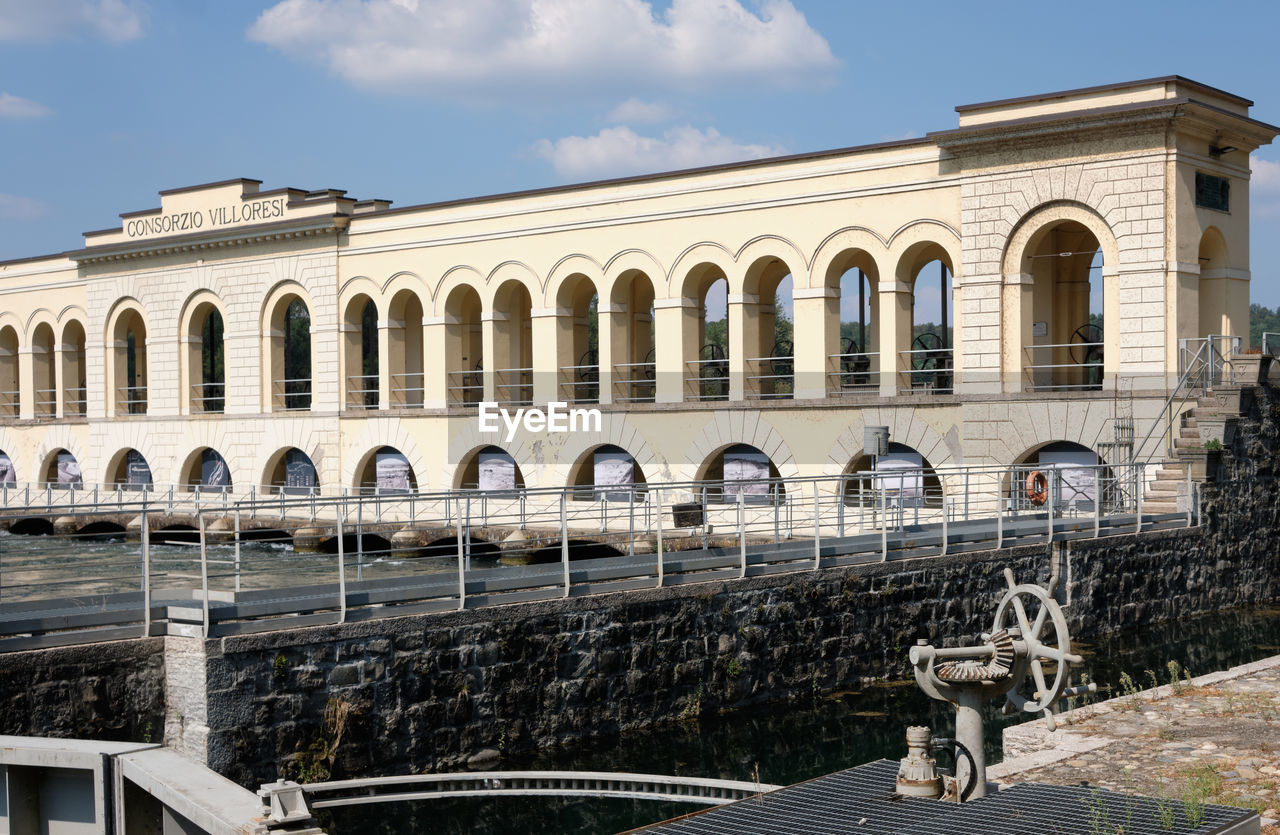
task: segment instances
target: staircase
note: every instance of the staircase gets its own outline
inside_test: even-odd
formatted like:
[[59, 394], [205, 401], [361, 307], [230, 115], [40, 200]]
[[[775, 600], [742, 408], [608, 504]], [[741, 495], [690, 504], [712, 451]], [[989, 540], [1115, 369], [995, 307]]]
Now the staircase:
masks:
[[1183, 413], [1173, 441], [1176, 458], [1161, 463], [1143, 495], [1143, 513], [1170, 513], [1185, 512], [1189, 509], [1187, 496], [1188, 472], [1191, 465], [1187, 451], [1203, 449], [1203, 443], [1197, 418], [1224, 417], [1239, 417], [1238, 409], [1233, 412], [1222, 404], [1235, 400], [1230, 397], [1223, 398], [1215, 395], [1232, 386], [1221, 386], [1206, 392], [1197, 399], [1196, 406]]

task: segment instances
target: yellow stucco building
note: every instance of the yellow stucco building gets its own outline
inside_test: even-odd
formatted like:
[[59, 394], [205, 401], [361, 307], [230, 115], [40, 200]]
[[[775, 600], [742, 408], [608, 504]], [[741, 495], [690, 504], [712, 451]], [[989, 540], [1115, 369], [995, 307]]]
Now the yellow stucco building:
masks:
[[[156, 485], [207, 483], [212, 450], [235, 485], [280, 485], [292, 456], [311, 461], [321, 490], [373, 484], [375, 454], [388, 448], [404, 455], [418, 489], [437, 490], [476, 484], [478, 451], [494, 445], [511, 454], [524, 485], [553, 487], [591, 482], [590, 453], [608, 444], [635, 458], [638, 482], [719, 477], [724, 450], [743, 443], [765, 453], [778, 476], [831, 475], [859, 467], [865, 425], [882, 425], [932, 467], [1013, 464], [1063, 441], [1105, 453], [1119, 418], [1133, 418], [1141, 432], [1163, 405], [1187, 346], [1212, 335], [1248, 337], [1250, 153], [1279, 130], [1252, 118], [1245, 99], [1177, 76], [959, 107], [959, 126], [920, 138], [700, 169], [403, 208], [330, 190], [262, 189], [258, 181], [240, 179], [163, 191], [159, 208], [127, 212], [115, 228], [86, 233], [83, 248], [0, 264], [0, 446], [16, 483], [58, 481], [58, 461], [74, 461], [85, 484], [118, 484], [142, 463]], [[477, 402], [597, 404], [604, 418], [598, 430], [551, 435], [520, 430], [510, 439], [479, 432]], [[727, 300], [727, 337], [717, 343], [708, 328], [708, 296]], [[939, 311], [928, 334], [915, 312], [928, 291]], [[779, 340], [778, 316], [792, 319], [791, 339]]]

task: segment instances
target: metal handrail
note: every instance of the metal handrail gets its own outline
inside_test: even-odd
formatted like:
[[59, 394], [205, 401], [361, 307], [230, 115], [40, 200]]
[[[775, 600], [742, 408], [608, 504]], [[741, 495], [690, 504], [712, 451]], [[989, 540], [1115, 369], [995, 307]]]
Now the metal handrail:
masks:
[[[747, 375], [746, 379], [748, 383], [746, 394], [749, 398], [768, 399], [791, 399], [794, 395], [794, 384], [795, 376], [794, 356], [766, 357], [748, 358], [747, 363], [757, 369], [767, 368], [765, 364], [782, 361], [789, 361], [793, 364], [791, 373], [775, 374], [768, 374], [760, 373]], [[769, 381], [776, 388], [780, 386], [785, 390], [781, 391], [764, 392], [762, 383]]]
[[273, 380], [273, 405], [280, 411], [305, 411], [310, 409], [312, 404], [312, 378], [283, 379]]
[[[955, 372], [953, 366], [954, 351], [951, 347], [941, 348], [901, 350], [899, 354], [904, 360], [905, 368], [899, 373], [905, 375], [908, 381], [905, 393], [926, 389], [940, 393], [951, 393], [954, 389]], [[941, 363], [938, 368], [924, 368], [915, 366], [916, 361], [926, 361], [932, 359]]]
[[[348, 407], [358, 409], [377, 409], [379, 405], [379, 374], [371, 375], [349, 375], [348, 380]], [[360, 387], [356, 387], [357, 382]]]
[[[685, 384], [692, 384], [695, 388], [694, 399], [699, 401], [710, 400], [728, 400], [730, 395], [730, 387], [729, 358], [719, 359], [705, 359], [689, 360], [685, 362], [695, 374], [686, 376]], [[722, 365], [725, 369], [723, 374], [707, 374], [707, 367], [713, 364]]]
[[[533, 400], [532, 368], [503, 368], [495, 370], [495, 402], [502, 405], [526, 406], [532, 404]], [[508, 382], [510, 375], [516, 375], [517, 382]]]
[[[1213, 354], [1217, 354], [1212, 336], [1203, 340], [1191, 359], [1183, 363], [1185, 367], [1175, 386], [1166, 399], [1164, 404], [1140, 442], [1134, 445], [1131, 452], [1130, 464], [1142, 460], [1141, 451], [1146, 449], [1154, 431], [1163, 421], [1166, 425], [1163, 435], [1167, 438], [1166, 455], [1172, 457], [1175, 453], [1173, 439], [1173, 416], [1181, 412], [1182, 408], [1196, 391], [1205, 387], [1213, 375]], [[1154, 455], [1148, 454], [1145, 460], [1151, 460]], [[1218, 358], [1227, 362], [1219, 353]]]
[[225, 393], [226, 387], [225, 383], [212, 382], [192, 383], [193, 393], [191, 399], [195, 412], [206, 414], [220, 414], [224, 412], [226, 398]]
[[[656, 401], [656, 362], [615, 363], [614, 385], [623, 389], [627, 394], [613, 396], [614, 401], [622, 403], [651, 402]], [[643, 387], [640, 394], [636, 393], [636, 387]]]

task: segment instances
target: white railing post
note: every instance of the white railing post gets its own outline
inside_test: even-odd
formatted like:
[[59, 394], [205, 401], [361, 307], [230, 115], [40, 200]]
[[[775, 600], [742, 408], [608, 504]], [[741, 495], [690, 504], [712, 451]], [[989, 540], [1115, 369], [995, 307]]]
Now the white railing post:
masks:
[[882, 548], [881, 561], [886, 563], [888, 550], [887, 543], [888, 524], [887, 507], [887, 493], [886, 482], [882, 479], [877, 479], [881, 482], [878, 486], [880, 495], [880, 511], [881, 543]]
[[566, 492], [560, 491], [560, 514], [561, 557], [563, 578], [563, 589], [562, 598], [569, 598], [570, 590], [569, 545], [567, 527], [567, 509]]
[[364, 563], [363, 544], [363, 526], [362, 521], [364, 502], [362, 493], [356, 497], [357, 503], [356, 536], [357, 556], [357, 582], [363, 582], [363, 567]]
[[997, 522], [996, 529], [997, 534], [996, 543], [996, 550], [1003, 549], [1003, 531], [1004, 509], [1005, 497], [998, 495], [997, 500], [996, 518]]
[[738, 494], [738, 525], [740, 560], [740, 570], [739, 579], [746, 578], [747, 564], [746, 542], [745, 525], [745, 491], [740, 487]]
[[203, 514], [198, 514], [199, 538], [203, 614], [202, 635], [207, 639], [209, 632], [209, 595], [207, 549], [205, 525]]
[[1095, 491], [1094, 504], [1094, 513], [1093, 538], [1096, 539], [1100, 537], [1100, 525], [1102, 510], [1102, 499], [1103, 495], [1102, 482], [1103, 473], [1101, 466], [1095, 468], [1094, 493]]
[[1047, 508], [1047, 542], [1052, 544], [1054, 535], [1054, 525], [1053, 525], [1055, 505], [1055, 493], [1057, 486], [1057, 480], [1058, 472], [1056, 468], [1049, 468]]
[[238, 593], [241, 589], [241, 527], [240, 510], [237, 505], [234, 515], [234, 558], [235, 580], [234, 590]]
[[1134, 467], [1134, 476], [1136, 483], [1136, 533], [1141, 533], [1143, 524], [1143, 495], [1145, 488], [1145, 484], [1142, 471], [1142, 465], [1139, 464]]
[[664, 583], [664, 551], [663, 528], [663, 516], [661, 488], [654, 488], [655, 506], [657, 519], [656, 528], [657, 587], [662, 587]]
[[143, 609], [143, 637], [149, 637], [151, 624], [151, 601], [149, 523], [148, 515], [144, 505], [141, 520], [142, 581]]
[[819, 482], [815, 480], [813, 483], [814, 492], [813, 497], [813, 529], [814, 551], [814, 563], [813, 570], [817, 571], [820, 567], [821, 541], [820, 531]]
[[1191, 476], [1190, 468], [1188, 467], [1186, 475], [1186, 491], [1187, 513], [1187, 527], [1191, 527], [1193, 518], [1193, 482]]
[[948, 549], [948, 498], [944, 495], [942, 498], [942, 522], [941, 527], [942, 539], [940, 556], [946, 556]]
[[[463, 525], [464, 525], [461, 495], [458, 499], [459, 506], [457, 510], [456, 523], [458, 590], [458, 610], [465, 609], [466, 592], [465, 587], [465, 550]], [[467, 497], [469, 515], [469, 496], [468, 499]]]
[[336, 507], [336, 526], [338, 569], [339, 606], [339, 623], [345, 622], [347, 605], [345, 566], [344, 519], [346, 511], [346, 502], [344, 497]]

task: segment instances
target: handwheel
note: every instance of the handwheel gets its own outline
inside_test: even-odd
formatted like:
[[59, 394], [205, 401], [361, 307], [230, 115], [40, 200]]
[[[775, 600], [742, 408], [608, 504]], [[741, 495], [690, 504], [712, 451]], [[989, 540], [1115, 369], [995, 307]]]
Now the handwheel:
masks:
[[[1017, 683], [1006, 695], [1006, 714], [1020, 709], [1025, 712], [1051, 714], [1050, 706], [1058, 699], [1066, 685], [1069, 662], [1080, 662], [1080, 658], [1071, 654], [1067, 623], [1059, 606], [1042, 587], [1032, 584], [1011, 585], [998, 604], [991, 631], [1019, 629], [1021, 633], [1019, 640], [1026, 644], [1026, 652], [1019, 655], [1020, 662], [1012, 673]], [[1051, 686], [1045, 679], [1045, 662], [1054, 662], [1056, 666]], [[1032, 690], [1029, 698], [1023, 691], [1027, 684], [1023, 679], [1029, 674], [1032, 679]]]

